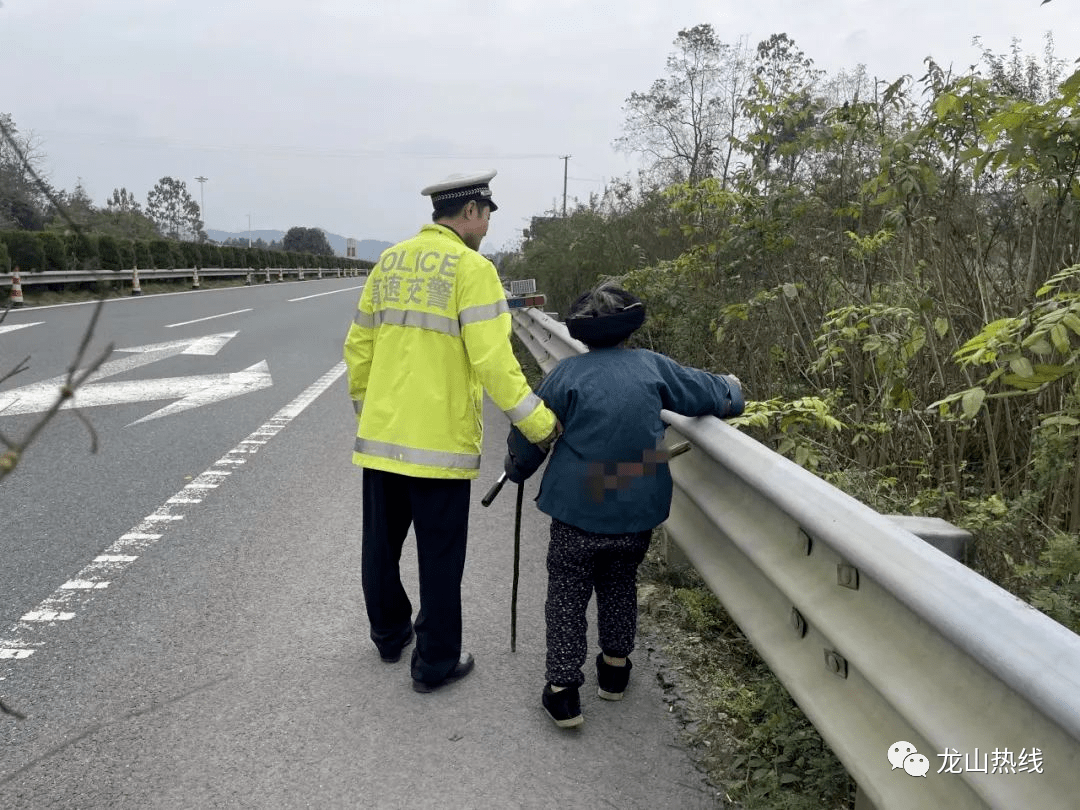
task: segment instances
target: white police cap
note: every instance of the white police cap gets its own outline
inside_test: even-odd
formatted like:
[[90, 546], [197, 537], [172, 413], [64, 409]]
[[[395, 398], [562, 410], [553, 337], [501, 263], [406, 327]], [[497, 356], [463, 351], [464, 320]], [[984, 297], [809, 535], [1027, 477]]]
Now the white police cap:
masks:
[[497, 173], [496, 169], [468, 174], [453, 174], [441, 181], [426, 187], [420, 192], [424, 196], [430, 196], [435, 210], [471, 200], [482, 200], [489, 204], [491, 211], [499, 209], [492, 199], [492, 193], [488, 183]]

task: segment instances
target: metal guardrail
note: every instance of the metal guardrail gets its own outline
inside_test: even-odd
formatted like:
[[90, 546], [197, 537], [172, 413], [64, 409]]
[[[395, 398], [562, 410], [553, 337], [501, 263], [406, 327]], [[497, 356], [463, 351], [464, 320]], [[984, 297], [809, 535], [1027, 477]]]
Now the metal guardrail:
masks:
[[[199, 278], [210, 277], [238, 277], [251, 275], [254, 281], [281, 281], [288, 277], [303, 280], [310, 278], [345, 277], [366, 275], [367, 271], [360, 268], [272, 268], [265, 269], [239, 268], [197, 268], [197, 273]], [[80, 283], [99, 281], [128, 281], [132, 279], [133, 271], [129, 269], [118, 271], [102, 271], [96, 272], [72, 271], [20, 272], [20, 282], [23, 287], [38, 285]], [[195, 278], [196, 268], [177, 268], [173, 269], [141, 269], [137, 270], [140, 281], [159, 279]], [[0, 272], [0, 287], [10, 287], [13, 274]]]
[[[1080, 637], [912, 534], [904, 521], [883, 516], [715, 417], [689, 418], [663, 412], [675, 439], [689, 440], [696, 449], [672, 465], [675, 493], [666, 529], [859, 785], [861, 800], [879, 808], [998, 808], [1044, 810], [1080, 807]], [[514, 330], [546, 372], [564, 358], [585, 350], [560, 323], [535, 309], [514, 312]], [[890, 747], [902, 740], [930, 761], [923, 779], [889, 762]]]

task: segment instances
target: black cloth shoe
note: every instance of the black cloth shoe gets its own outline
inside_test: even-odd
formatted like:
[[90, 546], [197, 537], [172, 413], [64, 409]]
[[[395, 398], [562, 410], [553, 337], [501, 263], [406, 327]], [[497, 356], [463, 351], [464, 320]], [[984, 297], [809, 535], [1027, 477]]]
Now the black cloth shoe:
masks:
[[415, 635], [413, 628], [410, 625], [409, 633], [405, 639], [395, 652], [385, 652], [380, 650], [380, 656], [382, 661], [389, 664], [397, 663], [400, 660], [403, 650], [413, 642]]
[[626, 665], [621, 667], [608, 664], [604, 661], [603, 653], [599, 653], [596, 660], [598, 687], [598, 696], [606, 700], [615, 701], [623, 699], [624, 693], [628, 683], [632, 663], [627, 657]]
[[441, 687], [454, 682], [460, 680], [466, 676], [473, 670], [475, 662], [473, 656], [468, 653], [462, 653], [457, 664], [445, 678], [435, 683], [429, 683], [413, 679], [412, 684], [414, 691], [421, 693], [429, 693]]
[[569, 728], [581, 725], [584, 721], [581, 713], [578, 687], [569, 687], [556, 691], [552, 691], [552, 686], [549, 682], [545, 687], [542, 694], [542, 704], [546, 712], [559, 728]]

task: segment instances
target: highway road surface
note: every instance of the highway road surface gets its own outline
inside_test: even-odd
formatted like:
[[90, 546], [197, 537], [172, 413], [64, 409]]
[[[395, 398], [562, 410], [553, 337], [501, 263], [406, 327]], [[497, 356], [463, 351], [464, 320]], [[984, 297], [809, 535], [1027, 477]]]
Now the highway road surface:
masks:
[[[483, 473], [475, 484], [464, 592], [465, 644], [478, 661], [471, 677], [428, 696], [411, 691], [407, 660], [386, 666], [368, 639], [359, 576], [361, 474], [350, 462], [355, 424], [340, 353], [363, 279], [327, 279], [141, 297], [107, 302], [82, 365], [114, 349], [74, 400], [79, 411], [61, 411], [0, 486], [0, 698], [26, 719], [0, 714], [0, 804], [1, 808], [703, 808], [720, 806], [691, 763], [644, 648], [635, 653], [634, 683], [621, 704], [596, 699], [592, 672], [583, 694], [586, 723], [578, 732], [558, 730], [542, 712], [544, 559], [547, 521], [532, 505], [537, 480], [527, 484], [517, 651], [508, 650], [514, 492], [509, 486], [489, 510], [479, 500], [500, 471], [507, 422], [488, 402]], [[91, 319], [92, 303], [14, 310], [0, 326], [0, 375], [29, 355], [28, 369], [0, 384], [0, 434], [18, 438], [42, 417]], [[416, 596], [415, 552], [405, 546], [406, 588]]]

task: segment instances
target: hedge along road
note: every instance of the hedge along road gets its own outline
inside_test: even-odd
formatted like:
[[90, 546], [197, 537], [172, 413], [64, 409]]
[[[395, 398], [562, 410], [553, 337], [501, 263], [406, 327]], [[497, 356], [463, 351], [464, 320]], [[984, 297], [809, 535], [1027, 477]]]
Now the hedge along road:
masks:
[[[360, 474], [349, 461], [354, 421], [340, 366], [341, 345], [359, 293], [356, 280], [324, 280], [109, 302], [89, 355], [111, 340], [127, 364], [93, 385], [159, 380], [145, 389], [190, 398], [190, 389], [159, 382], [201, 375], [220, 388], [234, 372], [250, 375], [230, 396], [178, 409], [175, 398], [133, 401], [135, 386], [114, 387], [117, 401], [85, 409], [100, 434], [100, 453], [88, 455], [86, 429], [70, 414], [62, 413], [16, 472], [0, 485], [0, 656], [0, 694], [28, 719], [0, 718], [0, 800], [4, 807], [301, 807], [552, 806], [708, 807], [714, 804], [682, 749], [643, 651], [636, 656], [635, 686], [621, 704], [608, 704], [585, 691], [586, 726], [577, 734], [556, 730], [538, 707], [543, 665], [544, 521], [531, 505], [536, 481], [527, 487], [517, 654], [510, 654], [508, 618], [512, 557], [513, 493], [482, 510], [478, 501], [500, 469], [506, 419], [489, 406], [483, 473], [475, 487], [465, 594], [466, 645], [478, 658], [476, 674], [436, 695], [417, 695], [409, 688], [407, 663], [383, 665], [368, 639], [359, 581]], [[14, 312], [0, 335], [0, 352], [6, 365], [32, 352], [31, 370], [3, 384], [0, 400], [61, 374], [90, 315], [89, 305]], [[0, 431], [17, 435], [35, 416], [0, 414]], [[406, 552], [406, 584], [415, 595], [415, 554]]]

